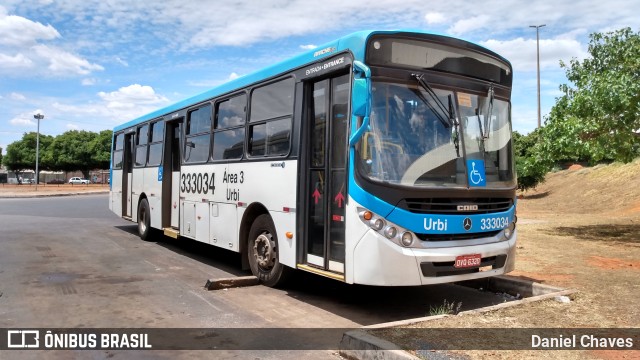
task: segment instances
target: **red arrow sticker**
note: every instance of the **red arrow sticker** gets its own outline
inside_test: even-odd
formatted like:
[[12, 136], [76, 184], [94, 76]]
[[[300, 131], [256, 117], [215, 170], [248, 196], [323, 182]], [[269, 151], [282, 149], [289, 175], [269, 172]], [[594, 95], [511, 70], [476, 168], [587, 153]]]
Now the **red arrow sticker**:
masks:
[[316, 188], [312, 195], [313, 199], [314, 197], [315, 203], [316, 204], [318, 204], [318, 201], [321, 196], [321, 195], [317, 188]]
[[338, 204], [338, 207], [341, 208], [342, 208], [342, 204], [344, 200], [344, 197], [341, 191], [334, 199]]

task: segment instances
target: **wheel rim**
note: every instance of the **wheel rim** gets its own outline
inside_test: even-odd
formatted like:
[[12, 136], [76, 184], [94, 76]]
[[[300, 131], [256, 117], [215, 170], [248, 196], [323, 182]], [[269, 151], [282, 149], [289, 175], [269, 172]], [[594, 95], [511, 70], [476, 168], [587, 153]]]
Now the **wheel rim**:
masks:
[[146, 211], [144, 207], [141, 207], [139, 215], [139, 223], [138, 221], [140, 233], [143, 234], [145, 233], [147, 228], [146, 223]]
[[259, 268], [267, 271], [272, 269], [275, 264], [276, 256], [276, 252], [275, 243], [270, 233], [263, 233], [258, 236], [254, 242], [253, 251], [253, 255]]

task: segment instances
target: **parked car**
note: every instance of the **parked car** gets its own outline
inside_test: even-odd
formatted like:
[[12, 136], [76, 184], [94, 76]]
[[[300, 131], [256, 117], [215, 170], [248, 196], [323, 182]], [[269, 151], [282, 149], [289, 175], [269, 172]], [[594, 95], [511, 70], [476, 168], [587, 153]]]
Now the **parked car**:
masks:
[[48, 180], [47, 184], [63, 184], [65, 183], [64, 180], [60, 179], [53, 179], [49, 181]]
[[73, 177], [69, 180], [69, 184], [90, 184], [90, 180], [85, 179], [78, 177]]

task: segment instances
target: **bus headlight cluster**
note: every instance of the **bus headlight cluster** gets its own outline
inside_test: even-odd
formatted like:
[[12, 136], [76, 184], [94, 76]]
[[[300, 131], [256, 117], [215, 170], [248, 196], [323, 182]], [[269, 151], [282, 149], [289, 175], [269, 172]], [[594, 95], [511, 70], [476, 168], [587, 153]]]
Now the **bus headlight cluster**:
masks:
[[406, 247], [411, 247], [414, 243], [415, 237], [413, 233], [387, 221], [380, 217], [365, 209], [359, 208], [359, 218], [372, 229], [379, 233], [388, 239], [401, 246]]
[[510, 223], [507, 228], [504, 229], [503, 234], [504, 240], [510, 240], [515, 232], [516, 223], [514, 221]]

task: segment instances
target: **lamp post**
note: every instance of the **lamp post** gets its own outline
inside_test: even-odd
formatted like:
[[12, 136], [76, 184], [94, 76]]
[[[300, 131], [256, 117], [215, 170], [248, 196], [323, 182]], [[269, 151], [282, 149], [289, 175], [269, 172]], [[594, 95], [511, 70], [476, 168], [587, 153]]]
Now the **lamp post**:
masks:
[[37, 119], [37, 137], [36, 158], [36, 166], [35, 170], [36, 182], [36, 192], [39, 182], [39, 134], [40, 122], [44, 117], [45, 116], [39, 113], [34, 115], [34, 118]]
[[542, 127], [541, 126], [541, 112], [540, 89], [540, 63], [539, 40], [539, 29], [542, 27], [546, 26], [546, 24], [541, 24], [543, 25], [533, 25], [528, 27], [535, 28], [536, 28], [537, 50], [537, 91], [538, 113], [538, 128]]

